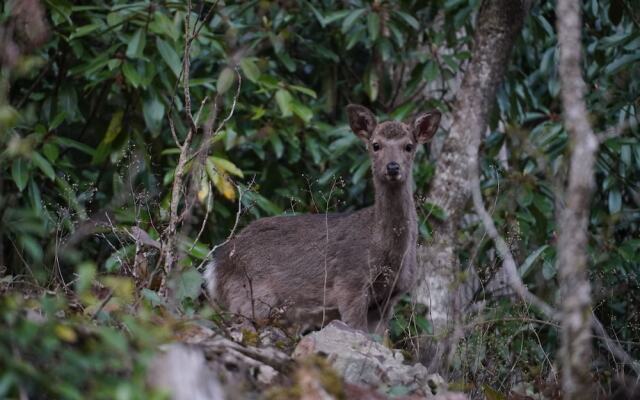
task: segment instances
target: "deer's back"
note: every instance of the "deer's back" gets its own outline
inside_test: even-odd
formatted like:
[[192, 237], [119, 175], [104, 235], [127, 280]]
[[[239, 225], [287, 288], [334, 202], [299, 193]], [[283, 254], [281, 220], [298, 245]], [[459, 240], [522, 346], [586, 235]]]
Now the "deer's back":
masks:
[[358, 285], [365, 281], [365, 272], [371, 239], [373, 219], [373, 208], [366, 208], [352, 213], [310, 214], [291, 216], [282, 216], [259, 219], [246, 227], [232, 240], [216, 252], [215, 258], [216, 264], [215, 271], [216, 279], [215, 296], [222, 305], [244, 315], [248, 314], [247, 299], [254, 298], [253, 313], [257, 307], [264, 315], [264, 309], [282, 304], [305, 308], [332, 306], [332, 292], [337, 283], [341, 285]]

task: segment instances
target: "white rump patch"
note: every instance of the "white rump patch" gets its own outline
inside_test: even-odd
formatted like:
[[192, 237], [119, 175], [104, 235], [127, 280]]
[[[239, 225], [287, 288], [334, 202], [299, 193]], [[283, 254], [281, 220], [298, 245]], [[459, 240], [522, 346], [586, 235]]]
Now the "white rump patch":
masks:
[[206, 288], [209, 295], [212, 300], [216, 300], [215, 288], [216, 290], [216, 276], [215, 271], [216, 267], [216, 263], [215, 259], [208, 263], [204, 273], [204, 277], [206, 284]]

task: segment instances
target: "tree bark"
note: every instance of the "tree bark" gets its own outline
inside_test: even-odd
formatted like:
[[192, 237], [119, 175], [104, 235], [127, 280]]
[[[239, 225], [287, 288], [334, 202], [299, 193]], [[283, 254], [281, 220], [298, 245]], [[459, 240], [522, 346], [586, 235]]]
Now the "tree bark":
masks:
[[494, 104], [497, 90], [502, 81], [512, 47], [520, 31], [528, 8], [525, 0], [486, 0], [482, 4], [477, 17], [473, 54], [456, 98], [452, 126], [437, 163], [435, 176], [428, 197], [428, 202], [442, 209], [447, 217], [442, 221], [435, 221], [433, 240], [417, 249], [418, 262], [424, 275], [414, 293], [414, 300], [428, 306], [436, 340], [422, 349], [421, 357], [433, 370], [442, 369], [448, 347], [446, 337], [456, 317], [455, 277], [459, 270], [459, 264], [456, 252], [456, 234], [465, 207], [469, 199], [470, 167], [483, 134], [486, 130], [490, 111]]
[[590, 287], [587, 271], [588, 222], [590, 198], [594, 185], [594, 166], [598, 142], [587, 119], [587, 111], [584, 99], [585, 85], [582, 75], [581, 10], [581, 2], [577, 0], [558, 0], [556, 10], [558, 38], [560, 52], [559, 67], [564, 123], [573, 144], [570, 165], [569, 178], [566, 194], [566, 207], [561, 212], [559, 220], [560, 235], [558, 242], [558, 265], [562, 311], [560, 356], [562, 368], [562, 385], [565, 399], [584, 399], [590, 397], [591, 333], [592, 317]]

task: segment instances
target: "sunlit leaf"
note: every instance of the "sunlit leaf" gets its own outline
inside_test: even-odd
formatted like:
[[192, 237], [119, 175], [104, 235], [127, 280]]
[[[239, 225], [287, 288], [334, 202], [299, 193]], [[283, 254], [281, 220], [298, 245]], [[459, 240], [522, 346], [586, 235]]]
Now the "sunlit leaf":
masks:
[[244, 176], [241, 170], [234, 164], [230, 161], [226, 159], [214, 156], [210, 156], [209, 158], [218, 170], [243, 178]]

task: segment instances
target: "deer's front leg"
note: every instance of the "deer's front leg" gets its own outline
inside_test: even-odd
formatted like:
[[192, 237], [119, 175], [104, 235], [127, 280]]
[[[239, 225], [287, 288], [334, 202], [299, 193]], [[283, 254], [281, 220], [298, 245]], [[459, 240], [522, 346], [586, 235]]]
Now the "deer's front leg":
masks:
[[338, 304], [338, 308], [342, 321], [346, 323], [353, 328], [367, 332], [368, 330], [367, 318], [368, 302], [368, 296], [365, 290], [360, 290], [350, 293], [344, 293], [340, 298]]

